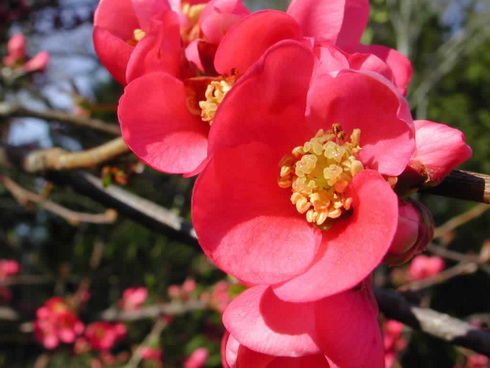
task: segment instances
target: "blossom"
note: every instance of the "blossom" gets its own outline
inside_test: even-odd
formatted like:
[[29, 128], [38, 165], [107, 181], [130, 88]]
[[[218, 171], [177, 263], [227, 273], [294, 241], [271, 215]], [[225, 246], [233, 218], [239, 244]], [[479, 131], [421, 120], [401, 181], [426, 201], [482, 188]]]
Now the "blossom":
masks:
[[193, 351], [189, 357], [185, 360], [183, 367], [186, 368], [202, 368], [206, 362], [209, 356], [209, 352], [206, 348], [202, 347], [200, 347]]
[[99, 322], [94, 322], [88, 325], [85, 331], [84, 335], [89, 344], [95, 349], [99, 351], [106, 351], [112, 348], [114, 344], [123, 338], [126, 334], [126, 329], [124, 325], [120, 323], [112, 324], [108, 322], [98, 321]]
[[399, 200], [399, 214], [397, 231], [390, 247], [383, 261], [390, 265], [398, 265], [409, 261], [414, 255], [423, 251], [433, 238], [435, 226], [433, 218], [429, 209], [420, 202], [412, 199], [407, 200]]
[[223, 322], [230, 335], [223, 343], [222, 357], [226, 367], [266, 367], [273, 362], [278, 366], [297, 367], [340, 367], [344, 368], [357, 367], [383, 367], [384, 359], [383, 343], [377, 320], [377, 307], [369, 285], [363, 281], [357, 288], [312, 302], [298, 303], [285, 302], [277, 297], [271, 288], [265, 285], [255, 286], [247, 290], [231, 302], [223, 316]]
[[[201, 57], [201, 53], [209, 53], [212, 47], [207, 44], [217, 44], [225, 31], [242, 16], [249, 13], [239, 0], [207, 0], [186, 2], [166, 0], [102, 0], [95, 13], [93, 38], [96, 51], [101, 61], [118, 82], [124, 85], [136, 77], [134, 68], [139, 69], [156, 68], [174, 75], [181, 74], [181, 68], [186, 68], [186, 62], [182, 62], [182, 53], [186, 54], [188, 60], [193, 61], [195, 66], [203, 68], [204, 62]], [[134, 52], [136, 61], [129, 62]], [[205, 48], [200, 44], [205, 43]]]
[[414, 120], [416, 140], [416, 150], [411, 158], [409, 166], [403, 175], [405, 181], [404, 186], [410, 185], [413, 187], [423, 184], [427, 186], [435, 186], [441, 183], [444, 178], [453, 170], [458, 166], [469, 159], [472, 154], [472, 150], [465, 142], [464, 134], [459, 130], [440, 123], [424, 120]]
[[25, 72], [44, 71], [49, 61], [49, 54], [44, 51], [39, 52], [32, 58], [28, 59], [26, 52], [26, 44], [24, 36], [21, 34], [16, 34], [10, 38], [7, 45], [8, 55], [3, 58], [3, 64], [14, 69], [20, 69]]
[[[180, 44], [176, 40], [168, 42], [169, 19], [153, 19], [153, 28], [140, 40], [129, 58], [125, 75], [128, 84], [119, 103], [118, 115], [123, 137], [128, 146], [143, 162], [160, 171], [171, 173], [182, 173], [189, 176], [199, 173], [207, 153], [207, 137], [216, 111], [226, 95], [255, 62], [271, 47], [284, 40], [295, 40], [316, 49], [320, 53], [327, 49], [335, 55], [337, 69], [371, 70], [377, 72], [396, 83], [402, 91], [407, 87], [411, 73], [410, 61], [394, 50], [380, 46], [372, 48], [364, 46], [358, 51], [346, 52], [359, 46], [360, 36], [367, 20], [368, 4], [367, 0], [321, 1], [312, 2], [307, 0], [293, 2], [287, 13], [271, 10], [266, 10], [248, 15], [238, 7], [238, 2], [231, 1], [219, 3], [226, 4], [220, 17], [227, 13], [235, 23], [233, 27], [225, 27], [215, 41], [214, 48], [199, 46], [191, 52], [192, 41], [185, 50], [187, 61], [198, 68], [193, 71], [178, 65], [181, 59], [177, 50]], [[303, 14], [306, 10], [324, 14], [311, 21], [317, 25], [313, 27]], [[214, 24], [211, 16], [207, 16], [201, 25]], [[203, 11], [200, 19], [205, 16], [212, 3], [211, 1]]]
[[407, 345], [407, 341], [402, 337], [403, 327], [403, 323], [393, 320], [386, 320], [383, 324], [383, 329], [384, 335], [383, 342], [384, 340], [385, 358], [385, 365], [387, 368], [391, 368], [397, 357], [400, 351], [404, 350]]
[[0, 280], [2, 280], [9, 276], [11, 276], [19, 272], [20, 268], [19, 264], [17, 261], [13, 260], [0, 260]]
[[137, 288], [129, 288], [123, 291], [123, 295], [119, 303], [123, 310], [130, 311], [140, 309], [143, 304], [148, 296], [148, 290], [142, 286]]
[[422, 254], [417, 256], [411, 261], [409, 269], [409, 279], [412, 281], [421, 280], [427, 278], [432, 277], [440, 273], [445, 267], [445, 263], [443, 259], [437, 256], [430, 257]]
[[84, 328], [83, 324], [62, 298], [58, 297], [51, 297], [44, 305], [36, 311], [36, 320], [34, 324], [34, 331], [36, 339], [41, 342], [46, 349], [53, 349], [57, 347], [60, 342], [67, 343], [73, 343], [77, 337], [83, 332]]
[[[406, 102], [396, 89], [377, 74], [347, 70], [333, 73], [318, 71], [315, 78], [311, 79], [315, 57], [308, 47], [293, 41], [283, 41], [270, 49], [248, 73], [237, 82], [216, 114], [214, 127], [209, 136], [209, 160], [196, 182], [193, 195], [192, 218], [202, 249], [217, 266], [246, 284], [269, 284], [280, 298], [292, 301], [316, 300], [353, 287], [366, 277], [380, 262], [390, 246], [397, 227], [398, 199], [385, 177], [397, 176], [404, 170], [414, 150], [413, 127]], [[328, 63], [315, 64], [321, 69]], [[325, 175], [317, 179], [318, 172]]]

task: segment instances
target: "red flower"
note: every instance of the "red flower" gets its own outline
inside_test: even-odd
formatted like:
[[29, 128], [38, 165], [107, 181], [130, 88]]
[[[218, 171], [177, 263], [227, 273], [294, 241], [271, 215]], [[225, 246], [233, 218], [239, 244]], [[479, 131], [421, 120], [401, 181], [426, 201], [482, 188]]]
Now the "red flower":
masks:
[[[166, 0], [101, 0], [94, 16], [94, 43], [96, 51], [101, 61], [119, 83], [125, 85], [143, 71], [164, 71], [176, 76], [181, 73], [181, 68], [187, 68], [187, 62], [181, 60], [183, 54], [198, 67], [204, 67], [200, 52], [208, 49], [214, 44], [218, 43], [226, 30], [234, 24], [241, 16], [248, 14], [248, 10], [241, 4], [241, 0], [207, 0], [186, 2]], [[130, 61], [133, 53], [137, 54], [136, 61]]]
[[222, 357], [225, 367], [268, 367], [273, 362], [281, 367], [317, 367], [368, 368], [383, 367], [384, 359], [383, 343], [377, 320], [377, 307], [369, 286], [363, 283], [359, 288], [345, 292], [313, 302], [293, 303], [283, 301], [276, 296], [269, 286], [256, 286], [239, 295], [228, 307], [223, 317], [224, 324], [230, 335], [223, 345]]
[[36, 339], [42, 343], [46, 349], [53, 349], [57, 347], [60, 342], [67, 343], [73, 343], [78, 335], [82, 333], [84, 329], [83, 324], [65, 302], [61, 297], [54, 297], [46, 301], [45, 305], [37, 310], [36, 314], [37, 318], [34, 324], [34, 330]]
[[[284, 41], [268, 51], [260, 63], [255, 64], [246, 77], [242, 77], [229, 93], [215, 117], [215, 125], [210, 135], [209, 163], [196, 181], [193, 197], [193, 221], [203, 250], [219, 267], [247, 284], [270, 284], [280, 298], [292, 301], [316, 300], [354, 287], [378, 265], [389, 248], [397, 227], [398, 199], [383, 176], [397, 176], [404, 170], [414, 150], [413, 128], [407, 105], [397, 90], [376, 74], [346, 71], [330, 74], [317, 69], [310, 85], [314, 59], [310, 49], [293, 41]], [[319, 63], [319, 69], [329, 63]]]
[[410, 264], [409, 271], [409, 280], [413, 281], [420, 280], [432, 277], [438, 274], [443, 271], [445, 267], [445, 263], [443, 259], [437, 256], [430, 257], [422, 254], [414, 257]]
[[108, 322], [95, 322], [88, 325], [84, 335], [89, 344], [95, 349], [99, 351], [107, 351], [113, 347], [115, 343], [122, 339], [126, 334], [126, 330], [125, 326], [119, 323], [115, 324], [112, 324]]
[[[296, 40], [315, 48], [318, 53], [326, 52], [334, 55], [336, 69], [351, 69], [376, 71], [397, 84], [404, 91], [411, 77], [410, 61], [394, 50], [377, 46], [372, 48], [359, 46], [359, 38], [367, 21], [368, 5], [367, 0], [331, 1], [294, 1], [287, 13], [270, 10], [261, 11], [245, 17], [232, 27], [227, 26], [231, 23], [235, 23], [246, 13], [239, 5], [238, 1], [209, 2], [201, 15], [201, 26], [206, 42], [200, 39], [194, 39], [185, 50], [186, 59], [199, 69], [189, 69], [187, 64], [182, 62], [176, 16], [171, 17], [166, 13], [153, 19], [150, 29], [133, 50], [124, 76], [129, 83], [119, 103], [118, 114], [124, 140], [135, 154], [144, 162], [155, 169], [170, 173], [197, 174], [202, 168], [201, 163], [206, 157], [209, 126], [220, 103], [236, 81], [247, 73], [250, 66], [259, 59], [268, 48], [284, 40]], [[309, 20], [305, 19], [305, 12], [314, 12], [322, 15]], [[216, 12], [211, 15], [211, 5], [220, 3], [221, 13]], [[343, 51], [333, 45], [343, 47]]]
[[140, 287], [136, 288], [129, 288], [123, 291], [123, 295], [119, 303], [120, 307], [124, 310], [131, 311], [140, 309], [143, 304], [146, 300], [148, 296], [148, 290], [144, 287]]

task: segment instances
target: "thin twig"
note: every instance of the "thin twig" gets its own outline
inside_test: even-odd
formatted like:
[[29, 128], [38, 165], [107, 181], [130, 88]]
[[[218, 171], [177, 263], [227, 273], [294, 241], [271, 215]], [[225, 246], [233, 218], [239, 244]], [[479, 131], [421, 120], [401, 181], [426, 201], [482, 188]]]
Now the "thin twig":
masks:
[[478, 204], [469, 210], [457, 216], [452, 218], [448, 221], [442, 225], [435, 229], [434, 238], [442, 237], [449, 232], [454, 230], [458, 227], [482, 215], [486, 211], [490, 208], [487, 204]]
[[67, 220], [70, 224], [89, 223], [104, 224], [113, 223], [117, 217], [117, 213], [111, 209], [106, 210], [103, 214], [91, 214], [72, 211], [37, 194], [29, 191], [21, 187], [11, 179], [5, 176], [0, 176], [0, 181], [4, 186], [20, 204], [25, 206], [31, 203], [34, 203], [50, 212], [55, 214]]
[[40, 111], [28, 109], [20, 106], [5, 102], [0, 102], [0, 117], [6, 118], [7, 117], [30, 117], [37, 118], [49, 121], [58, 121], [58, 122], [70, 124], [81, 127], [89, 128], [113, 135], [120, 136], [120, 129], [118, 125], [113, 124], [109, 124], [101, 120], [82, 117], [56, 110], [48, 110]]
[[149, 345], [154, 341], [158, 341], [158, 339], [167, 324], [163, 318], [157, 317], [155, 322], [151, 331], [139, 345], [132, 355], [130, 360], [128, 362], [124, 367], [127, 368], [137, 368], [142, 359], [143, 359], [142, 354], [144, 348]]

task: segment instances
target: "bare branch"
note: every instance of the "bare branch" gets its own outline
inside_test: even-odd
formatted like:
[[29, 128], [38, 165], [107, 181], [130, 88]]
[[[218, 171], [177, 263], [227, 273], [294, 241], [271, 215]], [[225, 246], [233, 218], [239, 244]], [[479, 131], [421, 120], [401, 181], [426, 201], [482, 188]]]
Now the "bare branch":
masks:
[[428, 187], [421, 189], [426, 192], [437, 195], [466, 200], [490, 204], [490, 176], [485, 174], [476, 173], [467, 171], [459, 171], [455, 170], [448, 175], [441, 184], [435, 187]]
[[82, 117], [56, 110], [43, 110], [45, 111], [32, 110], [6, 102], [0, 102], [0, 118], [15, 117], [30, 117], [37, 118], [49, 121], [57, 121], [62, 123], [76, 125], [74, 126], [89, 128], [113, 135], [120, 136], [120, 129], [118, 125], [114, 124], [110, 124], [98, 119], [94, 119]]
[[389, 318], [397, 320], [415, 329], [420, 330], [430, 335], [451, 343], [472, 349], [477, 352], [490, 356], [490, 332], [479, 329], [473, 326], [468, 323], [445, 314], [426, 308], [419, 307], [408, 302], [400, 295], [392, 291], [381, 289], [375, 289], [374, 292], [381, 311]]
[[25, 206], [30, 203], [34, 203], [55, 214], [66, 219], [71, 224], [78, 224], [83, 222], [90, 223], [105, 224], [114, 222], [118, 214], [114, 210], [108, 209], [104, 214], [91, 214], [76, 212], [68, 209], [47, 199], [40, 195], [29, 191], [21, 187], [8, 177], [2, 176], [4, 177], [0, 177], [0, 181], [5, 187], [19, 203]]
[[452, 218], [448, 221], [436, 229], [434, 234], [434, 238], [442, 237], [449, 232], [454, 230], [458, 227], [482, 215], [486, 211], [490, 208], [490, 206], [483, 204], [478, 204], [469, 210], [457, 216]]
[[113, 140], [94, 148], [79, 152], [69, 152], [59, 148], [53, 148], [33, 151], [26, 156], [23, 163], [24, 170], [31, 173], [41, 172], [51, 170], [64, 170], [93, 167], [110, 160], [122, 154], [129, 152], [129, 149], [121, 137]]

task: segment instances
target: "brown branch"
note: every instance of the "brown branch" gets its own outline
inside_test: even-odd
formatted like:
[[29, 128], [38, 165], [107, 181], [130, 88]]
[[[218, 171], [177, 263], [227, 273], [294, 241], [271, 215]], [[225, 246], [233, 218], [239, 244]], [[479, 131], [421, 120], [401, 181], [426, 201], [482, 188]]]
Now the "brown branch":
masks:
[[40, 111], [32, 110], [16, 105], [5, 102], [0, 102], [0, 118], [15, 117], [30, 117], [37, 118], [49, 121], [57, 121], [63, 123], [72, 124], [76, 126], [89, 128], [113, 135], [120, 136], [120, 129], [118, 125], [113, 124], [109, 124], [101, 120], [76, 116], [71, 114], [56, 110], [50, 110]]
[[106, 210], [106, 212], [102, 214], [91, 214], [76, 212], [68, 209], [47, 199], [42, 196], [24, 189], [8, 177], [0, 176], [0, 181], [4, 186], [20, 204], [26, 206], [32, 203], [34, 203], [47, 210], [67, 220], [71, 224], [78, 224], [83, 222], [101, 224], [113, 223], [117, 217], [117, 213], [111, 209]]
[[93, 167], [115, 158], [117, 156], [129, 152], [129, 149], [122, 138], [117, 138], [97, 147], [79, 152], [69, 152], [59, 148], [53, 148], [41, 150], [36, 150], [29, 153], [23, 160], [23, 169], [30, 173], [34, 173], [52, 170], [60, 171], [64, 170]]
[[388, 318], [397, 320], [415, 329], [420, 330], [430, 335], [451, 343], [472, 349], [477, 352], [490, 356], [490, 332], [479, 329], [466, 322], [452, 317], [446, 314], [435, 311], [428, 308], [423, 308], [407, 302], [402, 296], [392, 291], [381, 289], [375, 289], [374, 292], [379, 305], [380, 309]]
[[448, 175], [441, 184], [435, 187], [429, 187], [423, 188], [424, 191], [433, 194], [448, 197], [490, 204], [490, 176], [483, 174], [466, 171], [457, 171], [455, 170]]
[[469, 210], [459, 215], [452, 218], [448, 221], [442, 225], [435, 229], [434, 238], [438, 238], [444, 236], [449, 232], [454, 230], [458, 227], [482, 215], [486, 211], [490, 208], [487, 204], [478, 204]]

